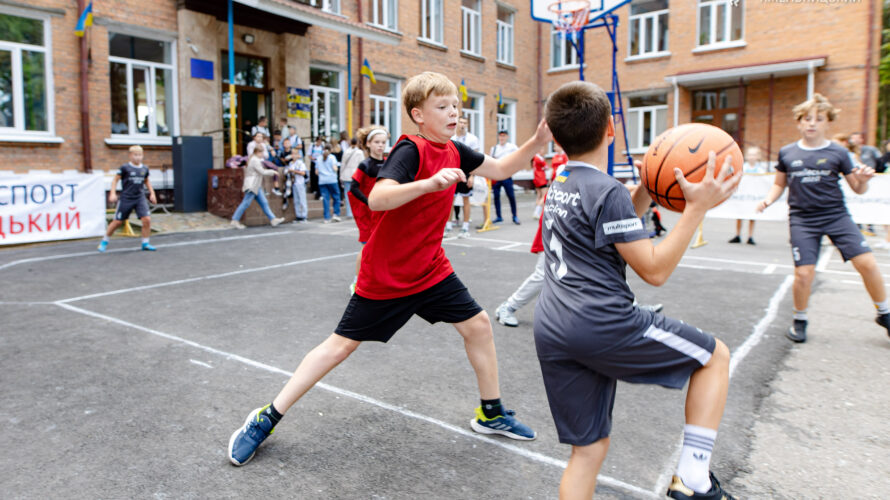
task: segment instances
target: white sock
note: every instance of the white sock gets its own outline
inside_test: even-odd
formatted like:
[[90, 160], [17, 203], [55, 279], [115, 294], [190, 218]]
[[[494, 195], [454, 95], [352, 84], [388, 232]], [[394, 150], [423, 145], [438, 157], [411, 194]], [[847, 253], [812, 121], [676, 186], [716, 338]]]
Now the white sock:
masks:
[[808, 319], [806, 309], [801, 311], [799, 311], [795, 309], [793, 309], [793, 319], [796, 320], [802, 320], [806, 321]]
[[711, 487], [709, 472], [710, 459], [717, 432], [716, 430], [687, 424], [684, 428], [684, 441], [677, 470], [677, 474], [685, 485], [699, 493], [707, 493]]
[[880, 302], [876, 302], [874, 303], [877, 310], [878, 314], [884, 314], [890, 312], [890, 306], [888, 306], [888, 300], [887, 300]]
[[142, 244], [146, 244], [149, 243], [149, 238], [142, 238]]
[[542, 212], [543, 208], [542, 206], [537, 206], [535, 207], [534, 216], [536, 217], [540, 216]]
[[104, 237], [103, 235], [102, 241], [107, 242], [105, 243], [109, 242], [109, 238], [106, 234]]
[[469, 222], [463, 222], [462, 225], [462, 230], [464, 231], [468, 231], [469, 229]]
[[446, 231], [450, 231], [453, 229], [453, 225], [451, 221], [449, 220], [446, 224]]

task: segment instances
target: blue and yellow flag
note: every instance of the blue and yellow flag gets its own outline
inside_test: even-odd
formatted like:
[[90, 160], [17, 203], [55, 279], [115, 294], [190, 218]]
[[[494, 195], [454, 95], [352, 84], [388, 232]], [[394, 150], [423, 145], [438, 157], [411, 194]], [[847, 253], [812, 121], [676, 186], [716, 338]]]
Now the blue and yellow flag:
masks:
[[499, 87], [498, 95], [497, 93], [496, 99], [498, 106], [504, 105], [503, 104], [503, 100], [502, 91]]
[[461, 101], [465, 102], [466, 101], [468, 100], [468, 94], [464, 79], [462, 79], [459, 88], [459, 92], [461, 97]]
[[93, 24], [92, 1], [90, 1], [86, 6], [84, 10], [81, 14], [78, 20], [77, 24], [75, 28], [75, 34], [79, 37], [83, 37], [85, 33], [85, 29]]
[[371, 68], [367, 58], [365, 58], [361, 67], [360, 74], [368, 77], [372, 83], [376, 84], [377, 82], [373, 71]]

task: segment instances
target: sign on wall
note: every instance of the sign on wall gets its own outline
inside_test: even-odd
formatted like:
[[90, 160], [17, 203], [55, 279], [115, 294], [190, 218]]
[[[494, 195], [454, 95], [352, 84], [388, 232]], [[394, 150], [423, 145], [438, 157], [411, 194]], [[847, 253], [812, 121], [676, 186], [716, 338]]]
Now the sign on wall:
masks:
[[304, 89], [293, 87], [287, 87], [287, 117], [294, 118], [311, 119], [311, 91], [308, 89]]
[[0, 177], [0, 245], [18, 244], [43, 241], [84, 238], [104, 235], [106, 226], [105, 211], [105, 191], [102, 175], [78, 174], [51, 174], [47, 175], [20, 175]]

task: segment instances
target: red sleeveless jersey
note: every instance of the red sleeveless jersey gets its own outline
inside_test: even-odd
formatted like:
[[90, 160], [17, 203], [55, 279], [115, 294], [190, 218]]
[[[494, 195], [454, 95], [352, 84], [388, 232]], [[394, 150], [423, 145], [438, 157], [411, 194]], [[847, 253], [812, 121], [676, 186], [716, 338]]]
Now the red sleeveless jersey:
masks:
[[[377, 300], [393, 299], [418, 293], [435, 285], [451, 274], [453, 269], [444, 252], [441, 245], [443, 231], [450, 214], [456, 187], [452, 185], [447, 189], [423, 195], [397, 208], [381, 212], [379, 219], [362, 251], [361, 266], [355, 292], [362, 297]], [[460, 168], [460, 158], [456, 146], [450, 141], [444, 144], [435, 143], [418, 136], [402, 135], [397, 142], [407, 139], [416, 145], [419, 155], [419, 166], [414, 181], [430, 178], [443, 168]]]
[[[359, 231], [358, 242], [368, 242], [371, 234], [381, 212], [371, 211], [367, 204], [355, 198], [356, 197], [350, 192], [346, 194], [348, 195], [355, 222]], [[369, 176], [358, 167], [352, 177], [352, 181], [357, 183], [361, 191], [367, 199], [378, 178]]]

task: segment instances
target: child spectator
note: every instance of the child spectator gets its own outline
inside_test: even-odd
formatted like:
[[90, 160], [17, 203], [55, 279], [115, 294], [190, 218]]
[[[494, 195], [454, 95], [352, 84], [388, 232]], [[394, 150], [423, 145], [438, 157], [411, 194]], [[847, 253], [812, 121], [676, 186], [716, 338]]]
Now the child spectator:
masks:
[[141, 146], [135, 145], [129, 148], [129, 162], [121, 166], [112, 181], [108, 198], [110, 203], [115, 203], [118, 199], [116, 191], [118, 180], [122, 180], [121, 196], [116, 208], [114, 218], [108, 227], [106, 233], [98, 247], [98, 252], [106, 252], [110, 236], [129, 218], [130, 214], [134, 209], [142, 224], [141, 231], [142, 242], [141, 247], [143, 251], [156, 251], [155, 247], [150, 244], [150, 229], [151, 221], [149, 207], [145, 197], [145, 190], [148, 189], [150, 203], [156, 203], [156, 196], [150, 181], [148, 167], [142, 164], [144, 154]]
[[346, 148], [343, 155], [343, 160], [340, 168], [339, 177], [342, 187], [341, 195], [345, 198], [346, 216], [353, 217], [353, 213], [351, 205], [351, 201], [347, 195], [350, 191], [353, 176], [359, 164], [366, 158], [362, 148], [358, 147], [359, 141], [354, 137], [349, 143], [349, 147]]
[[[323, 211], [324, 219], [323, 223], [340, 222], [340, 194], [339, 185], [337, 181], [338, 162], [331, 152], [330, 146], [325, 146], [321, 157], [316, 163], [319, 187], [323, 200]], [[331, 201], [334, 215], [331, 218]]]

